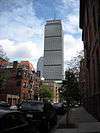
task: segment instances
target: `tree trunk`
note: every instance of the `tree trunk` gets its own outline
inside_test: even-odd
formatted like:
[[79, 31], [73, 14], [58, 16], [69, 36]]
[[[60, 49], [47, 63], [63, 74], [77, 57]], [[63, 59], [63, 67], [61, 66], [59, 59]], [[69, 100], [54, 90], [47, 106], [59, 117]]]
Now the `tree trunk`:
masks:
[[69, 117], [70, 109], [68, 109], [66, 113], [66, 126], [70, 125], [69, 124]]

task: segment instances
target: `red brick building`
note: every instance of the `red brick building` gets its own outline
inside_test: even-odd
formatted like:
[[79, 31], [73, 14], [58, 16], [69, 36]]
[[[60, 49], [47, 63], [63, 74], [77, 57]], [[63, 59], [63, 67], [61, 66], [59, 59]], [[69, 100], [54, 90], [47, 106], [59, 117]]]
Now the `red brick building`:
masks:
[[89, 79], [88, 74], [88, 70], [86, 66], [86, 61], [87, 60], [83, 59], [80, 61], [80, 66], [79, 79], [79, 83], [81, 95], [82, 98], [81, 101], [83, 104], [86, 103], [86, 99], [88, 92], [87, 92], [89, 87], [88, 84]]
[[20, 63], [19, 63], [16, 61], [14, 61], [12, 66], [7, 66], [2, 68], [1, 66], [0, 70], [0, 74], [3, 76], [4, 75], [6, 77], [4, 82], [3, 83], [0, 87], [0, 100], [4, 100], [9, 102], [11, 104], [15, 104], [19, 102], [17, 101], [20, 101], [30, 99], [34, 99], [35, 95], [39, 92], [38, 89], [39, 91], [40, 82], [41, 84], [39, 74], [35, 72], [33, 67], [31, 63], [27, 61], [23, 61]]
[[28, 61], [22, 61], [19, 63], [19, 67], [20, 66], [27, 69], [31, 71], [31, 70], [35, 71], [33, 65]]
[[86, 74], [88, 78], [88, 81], [85, 77], [86, 83], [88, 86], [89, 87], [85, 88], [86, 90], [85, 101], [84, 101], [85, 106], [89, 112], [93, 114], [96, 118], [100, 119], [100, 84], [100, 0], [80, 0], [80, 27], [82, 30], [82, 40], [84, 44], [84, 52], [86, 67]]

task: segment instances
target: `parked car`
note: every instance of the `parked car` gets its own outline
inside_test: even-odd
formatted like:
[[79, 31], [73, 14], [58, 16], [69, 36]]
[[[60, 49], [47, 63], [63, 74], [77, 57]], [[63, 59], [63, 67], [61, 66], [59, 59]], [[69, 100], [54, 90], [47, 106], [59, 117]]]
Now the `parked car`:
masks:
[[10, 106], [10, 110], [17, 110], [18, 109], [16, 105], [12, 105], [14, 106]]
[[9, 110], [10, 109], [10, 105], [5, 101], [0, 101], [0, 109]]
[[47, 133], [51, 128], [53, 126], [57, 123], [57, 116], [55, 111], [52, 105], [50, 105], [52, 104], [48, 102], [36, 101], [25, 101], [21, 103], [19, 107], [19, 109], [22, 113], [23, 111], [24, 116], [26, 117], [29, 122], [33, 123], [33, 125], [34, 125], [38, 128], [40, 132], [44, 132], [44, 133], [46, 132]]
[[67, 108], [65, 104], [63, 103], [54, 103], [53, 106], [57, 114], [60, 115], [65, 114]]
[[[0, 110], [0, 133], [17, 133], [21, 132], [25, 133], [33, 133], [32, 130], [33, 132], [33, 129], [31, 129], [29, 123], [27, 121], [20, 112], [16, 111], [4, 110]], [[36, 133], [35, 130], [34, 131], [34, 133]]]

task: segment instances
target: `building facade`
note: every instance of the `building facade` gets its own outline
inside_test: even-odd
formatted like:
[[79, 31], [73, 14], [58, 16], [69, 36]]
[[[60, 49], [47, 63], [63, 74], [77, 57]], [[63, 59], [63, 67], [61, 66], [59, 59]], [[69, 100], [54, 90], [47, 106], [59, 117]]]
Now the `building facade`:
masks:
[[37, 63], [37, 71], [41, 72], [40, 73], [41, 79], [43, 76], [43, 67], [44, 61], [44, 57], [40, 57]]
[[82, 30], [82, 38], [84, 45], [84, 54], [86, 62], [87, 75], [88, 77], [87, 83], [88, 87], [86, 88], [86, 92], [87, 92], [85, 96], [86, 96], [84, 105], [90, 113], [94, 115], [94, 116], [100, 120], [100, 85], [100, 0], [80, 0], [80, 27]]
[[0, 75], [4, 77], [2, 78], [6, 81], [2, 81], [2, 84], [0, 84], [0, 100], [2, 100], [7, 101], [10, 105], [14, 105], [21, 101], [31, 99], [36, 99], [36, 96], [38, 100], [39, 90], [39, 89], [41, 82], [40, 78], [40, 74], [37, 72], [35, 72], [31, 63], [27, 61], [22, 61], [19, 63], [16, 61], [12, 62], [14, 63], [8, 63], [12, 65], [8, 65], [7, 63], [7, 66], [3, 67], [0, 68]]
[[52, 92], [53, 96], [51, 100], [53, 101], [51, 102], [58, 103], [60, 100], [59, 93], [59, 89], [61, 85], [55, 82], [51, 81], [45, 81], [41, 84], [47, 85]]
[[63, 78], [63, 74], [64, 76], [63, 71], [63, 34], [61, 20], [49, 20], [51, 21], [47, 21], [45, 27], [44, 42], [44, 63], [43, 72], [43, 76], [45, 80], [62, 80]]
[[88, 70], [86, 66], [86, 59], [82, 58], [84, 59], [81, 59], [80, 63], [80, 67], [79, 78], [79, 84], [81, 96], [82, 98], [81, 97], [81, 102], [84, 106], [84, 103], [86, 103], [86, 99], [88, 92], [88, 88], [89, 88], [88, 84], [89, 80], [88, 74]]

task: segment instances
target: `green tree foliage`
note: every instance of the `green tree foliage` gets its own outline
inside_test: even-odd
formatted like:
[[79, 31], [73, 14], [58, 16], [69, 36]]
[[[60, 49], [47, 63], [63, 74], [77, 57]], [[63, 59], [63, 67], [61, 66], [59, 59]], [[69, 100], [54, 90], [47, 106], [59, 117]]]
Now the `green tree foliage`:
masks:
[[10, 71], [9, 71], [5, 69], [4, 69], [0, 75], [0, 88], [6, 87], [5, 86], [10, 77], [10, 73], [11, 75]]
[[80, 98], [79, 84], [77, 78], [75, 76], [74, 72], [70, 69], [66, 71], [65, 74], [65, 80], [63, 80], [61, 88], [61, 92], [62, 98], [66, 101], [67, 107], [66, 122], [67, 125], [69, 121], [69, 113], [72, 106], [77, 102], [79, 102]]
[[71, 105], [73, 103], [71, 102], [78, 101], [80, 100], [80, 98], [79, 83], [78, 84], [77, 77], [76, 79], [74, 72], [73, 74], [73, 70], [72, 72], [70, 69], [66, 71], [65, 74], [65, 80], [63, 80], [62, 87], [61, 86], [62, 91], [62, 95], [63, 99], [70, 102]]
[[78, 55], [74, 57], [69, 61], [66, 61], [68, 67], [71, 69], [75, 70], [80, 68], [80, 62], [84, 57], [84, 51], [82, 50], [76, 54]]
[[[9, 78], [10, 74], [10, 72], [5, 69], [2, 69], [0, 75], [0, 88], [3, 88], [4, 87], [6, 83]], [[6, 55], [6, 54], [3, 49], [1, 45], [0, 46], [0, 61], [8, 61], [9, 60]]]
[[52, 99], [53, 95], [52, 91], [51, 91], [47, 85], [41, 85], [40, 90], [40, 98], [45, 99], [46, 98], [50, 100]]
[[8, 61], [9, 59], [8, 58], [1, 45], [0, 46], [0, 59], [2, 59]]

